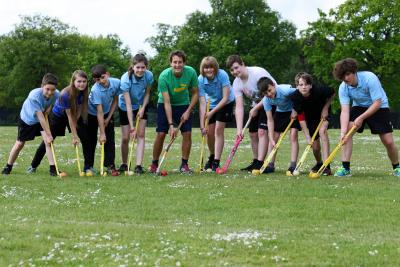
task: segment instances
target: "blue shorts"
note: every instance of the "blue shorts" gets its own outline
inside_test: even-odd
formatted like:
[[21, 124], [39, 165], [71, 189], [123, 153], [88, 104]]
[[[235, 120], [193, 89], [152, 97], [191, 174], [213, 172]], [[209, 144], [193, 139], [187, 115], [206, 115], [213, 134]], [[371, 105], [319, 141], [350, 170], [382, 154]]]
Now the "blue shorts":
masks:
[[[157, 125], [156, 132], [161, 132], [168, 133], [169, 127], [168, 121], [166, 115], [163, 103], [159, 103], [157, 106]], [[183, 105], [181, 106], [171, 106], [172, 110], [172, 116], [175, 128], [180, 123], [180, 119], [182, 115], [187, 109], [190, 105]], [[180, 129], [181, 133], [187, 132], [191, 132], [192, 128], [192, 121], [193, 113], [191, 113], [188, 120], [184, 123], [183, 124]]]

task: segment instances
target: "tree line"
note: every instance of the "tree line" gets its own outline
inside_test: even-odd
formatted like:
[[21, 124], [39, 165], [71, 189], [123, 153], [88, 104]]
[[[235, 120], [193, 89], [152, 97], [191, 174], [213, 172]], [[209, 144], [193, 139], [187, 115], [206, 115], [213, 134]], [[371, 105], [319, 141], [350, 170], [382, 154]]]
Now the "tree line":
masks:
[[[209, 0], [212, 8], [211, 13], [196, 11], [188, 15], [185, 23], [179, 26], [157, 23], [157, 34], [146, 40], [157, 53], [150, 60], [150, 69], [157, 78], [162, 70], [169, 66], [168, 57], [169, 52], [174, 49], [182, 49], [189, 55], [187, 64], [198, 69], [201, 59], [207, 55], [214, 55], [219, 61], [221, 68], [225, 68], [225, 59], [232, 54], [240, 54], [248, 66], [254, 65], [264, 67], [277, 79], [278, 83], [293, 83], [294, 75], [300, 71], [307, 71], [313, 75], [317, 83], [337, 88], [340, 82], [334, 80], [331, 73], [333, 63], [345, 57], [352, 57], [360, 61], [360, 69], [373, 71], [379, 76], [390, 100], [392, 110], [400, 111], [400, 102], [398, 86], [400, 82], [400, 2], [396, 0], [348, 0], [340, 6], [325, 13], [319, 10], [319, 19], [311, 24], [297, 37], [296, 28], [291, 22], [282, 19], [279, 13], [270, 9], [264, 0]], [[81, 69], [89, 73], [92, 66], [99, 63], [106, 65], [114, 77], [119, 77], [127, 70], [132, 54], [117, 35], [98, 36], [94, 37], [81, 34], [76, 29], [55, 18], [37, 15], [21, 17], [21, 22], [10, 32], [0, 36], [0, 109], [20, 107], [30, 90], [38, 86], [44, 73], [49, 72], [57, 74], [63, 87], [68, 84], [72, 72], [76, 69]], [[153, 105], [156, 100], [156, 82], [152, 94]]]

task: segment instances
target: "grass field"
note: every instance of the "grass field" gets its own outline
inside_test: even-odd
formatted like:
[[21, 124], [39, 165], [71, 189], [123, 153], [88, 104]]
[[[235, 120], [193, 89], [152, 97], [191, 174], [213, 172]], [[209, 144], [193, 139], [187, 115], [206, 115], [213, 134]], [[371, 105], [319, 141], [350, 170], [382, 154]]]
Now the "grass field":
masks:
[[[391, 176], [391, 166], [385, 151], [378, 138], [368, 133], [356, 136], [352, 164], [353, 177], [346, 178], [324, 177], [318, 180], [310, 180], [304, 175], [296, 178], [286, 177], [285, 173], [289, 159], [287, 139], [278, 154], [277, 172], [271, 175], [254, 176], [236, 170], [250, 162], [252, 157], [248, 137], [243, 141], [227, 175], [219, 176], [207, 173], [190, 175], [170, 174], [179, 164], [180, 154], [179, 137], [166, 162], [166, 169], [171, 172], [167, 177], [161, 178], [149, 174], [129, 177], [79, 177], [74, 159], [74, 151], [69, 138], [57, 138], [55, 147], [60, 166], [70, 174], [65, 180], [48, 176], [48, 165], [45, 159], [36, 174], [30, 176], [25, 173], [39, 140], [27, 143], [14, 168], [12, 175], [0, 177], [0, 266], [244, 266], [400, 266], [400, 179]], [[16, 136], [16, 127], [1, 127], [0, 162], [4, 165]], [[196, 128], [190, 162], [191, 168], [196, 167], [199, 155], [199, 136]], [[145, 167], [150, 163], [154, 128], [149, 128], [147, 136]], [[232, 146], [234, 130], [228, 129], [223, 160]], [[336, 145], [338, 138], [338, 130], [330, 130], [331, 144]], [[305, 167], [310, 168], [314, 163], [310, 154]], [[305, 146], [304, 137], [300, 136], [300, 154]], [[395, 131], [396, 143], [399, 144], [399, 132]], [[339, 162], [339, 154], [333, 165], [335, 169]], [[98, 153], [96, 157], [97, 167], [100, 158]], [[117, 164], [120, 158], [118, 145]]]

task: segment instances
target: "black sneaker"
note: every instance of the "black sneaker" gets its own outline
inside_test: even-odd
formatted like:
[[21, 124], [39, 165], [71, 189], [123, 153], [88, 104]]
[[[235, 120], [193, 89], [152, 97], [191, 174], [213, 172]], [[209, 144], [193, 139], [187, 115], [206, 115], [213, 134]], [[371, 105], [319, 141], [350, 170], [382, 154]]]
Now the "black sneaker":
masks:
[[214, 158], [213, 157], [209, 157], [207, 162], [206, 162], [204, 166], [204, 170], [212, 169], [213, 165]]
[[317, 173], [320, 168], [322, 165], [322, 163], [317, 163], [311, 168], [311, 172]]
[[50, 170], [49, 172], [50, 176], [57, 176], [57, 175], [56, 171]]
[[239, 170], [244, 171], [252, 171], [254, 168], [255, 163], [256, 165], [257, 159], [253, 159], [253, 162], [248, 166]]
[[295, 167], [289, 167], [286, 173], [287, 176], [293, 176], [293, 173], [295, 169]]
[[263, 174], [273, 173], [275, 171], [275, 167], [268, 166], [264, 169]]
[[37, 173], [36, 172], [37, 168], [35, 168], [31, 166], [27, 169], [26, 173], [29, 174]]
[[215, 172], [216, 172], [217, 169], [220, 168], [220, 164], [215, 162], [213, 162], [212, 167], [212, 171]]
[[144, 172], [143, 168], [141, 168], [143, 167], [139, 165], [135, 167], [134, 172], [134, 173], [139, 174], [143, 174]]
[[327, 167], [328, 168], [325, 168], [322, 174], [322, 175], [327, 176], [331, 176], [332, 174], [332, 173], [331, 169]]
[[3, 168], [2, 173], [4, 175], [9, 175], [11, 172], [11, 168], [10, 168], [7, 166]]
[[118, 170], [120, 173], [125, 173], [123, 172], [128, 171], [128, 167], [127, 164], [121, 164]]

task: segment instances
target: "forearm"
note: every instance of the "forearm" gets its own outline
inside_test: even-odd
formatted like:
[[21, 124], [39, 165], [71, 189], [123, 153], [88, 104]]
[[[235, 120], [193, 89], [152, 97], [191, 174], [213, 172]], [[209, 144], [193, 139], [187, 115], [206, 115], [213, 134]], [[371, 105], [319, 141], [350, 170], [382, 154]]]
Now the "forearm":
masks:
[[309, 130], [307, 126], [307, 124], [305, 120], [301, 120], [303, 121], [299, 121], [299, 123], [301, 127], [302, 131], [303, 131], [306, 138], [306, 139], [310, 139], [310, 134]]
[[242, 100], [238, 100], [236, 103], [235, 111], [235, 115], [236, 123], [238, 129], [242, 129], [243, 128], [243, 124], [244, 110], [243, 102]]
[[48, 121], [46, 121], [46, 119], [43, 113], [41, 112], [36, 112], [36, 114], [38, 118], [40, 124], [43, 130], [47, 135], [51, 135], [51, 130], [50, 132]]
[[193, 90], [192, 94], [191, 101], [187, 110], [188, 112], [192, 112], [196, 105], [198, 101], [198, 92], [197, 90]]
[[69, 125], [71, 130], [71, 132], [74, 138], [77, 138], [78, 134], [77, 136], [77, 131], [76, 127], [77, 123], [77, 118], [74, 118], [71, 113], [69, 109], [66, 110], [66, 111]]
[[200, 101], [199, 112], [201, 113], [199, 114], [200, 120], [200, 127], [201, 129], [204, 128], [205, 124], [204, 122], [205, 118], [205, 114], [206, 108], [205, 99], [202, 97]]
[[130, 96], [128, 92], [124, 92], [123, 96], [125, 101], [127, 113], [128, 121], [131, 129], [133, 129], [134, 128], [133, 117], [131, 101]]
[[105, 134], [105, 129], [104, 116], [103, 112], [99, 112], [98, 110], [97, 114], [97, 118], [100, 131], [100, 134]]
[[146, 91], [143, 102], [142, 107], [143, 108], [144, 108], [148, 105], [150, 97], [151, 88], [149, 86], [146, 90]]
[[272, 113], [270, 110], [268, 113], [267, 111], [267, 120], [268, 132], [268, 136], [270, 141], [274, 141], [274, 122], [273, 118]]
[[341, 133], [344, 134], [347, 132], [348, 128], [349, 120], [350, 116], [349, 115], [349, 111], [347, 110], [342, 110], [340, 116]]
[[360, 115], [360, 117], [364, 120], [368, 118], [377, 112], [380, 108], [381, 104], [381, 100], [378, 100], [374, 102], [373, 103], [365, 112]]
[[107, 120], [109, 120], [113, 117], [113, 113], [115, 112], [116, 107], [118, 103], [118, 96], [115, 96], [111, 105], [110, 110], [107, 117]]

